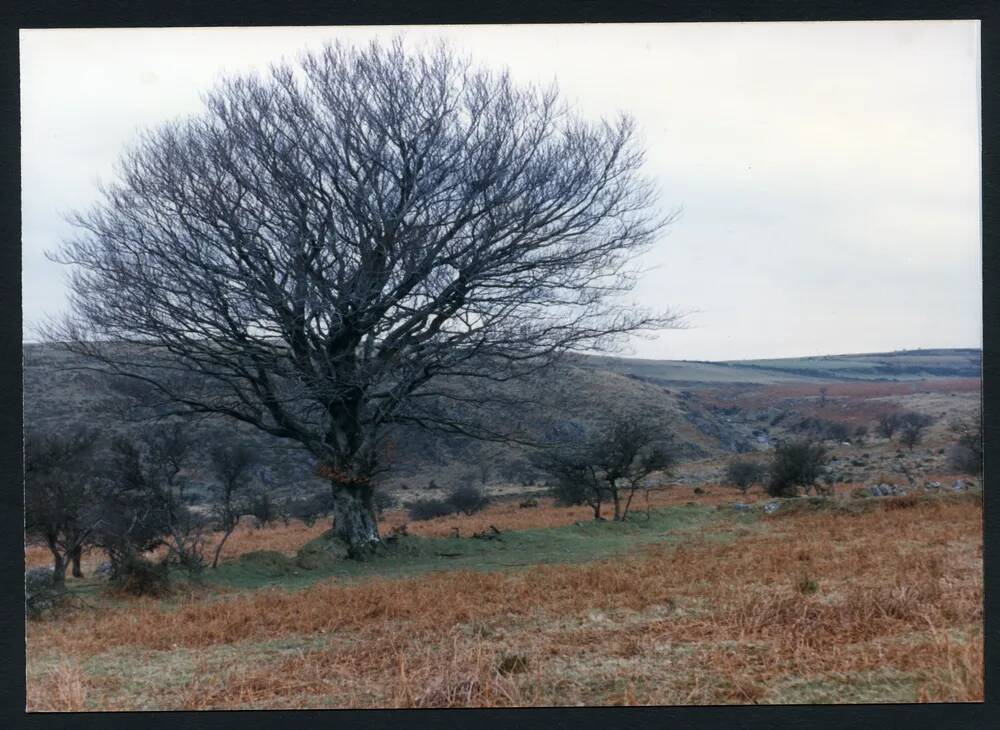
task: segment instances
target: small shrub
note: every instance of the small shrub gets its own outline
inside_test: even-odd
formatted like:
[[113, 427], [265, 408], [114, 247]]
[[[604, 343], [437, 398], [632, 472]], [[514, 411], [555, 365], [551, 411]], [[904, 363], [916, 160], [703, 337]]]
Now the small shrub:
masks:
[[746, 461], [733, 461], [726, 466], [725, 479], [726, 483], [739, 488], [745, 495], [753, 484], [761, 482], [764, 478], [766, 474], [766, 469], [761, 465], [754, 462]]
[[490, 500], [489, 496], [481, 489], [474, 485], [465, 485], [457, 488], [451, 492], [446, 501], [454, 511], [463, 513], [467, 515], [471, 515], [482, 510], [489, 504]]
[[585, 504], [587, 501], [589, 493], [586, 485], [581, 482], [566, 480], [557, 480], [549, 488], [550, 492], [554, 499], [557, 506], [575, 506]]
[[408, 507], [408, 514], [410, 519], [414, 521], [419, 521], [428, 520], [453, 514], [454, 510], [450, 504], [444, 500], [438, 499], [422, 499], [411, 503]]
[[427, 488], [429, 490], [435, 490], [439, 487], [434, 479], [430, 479], [428, 483]]
[[801, 594], [806, 595], [813, 594], [817, 592], [819, 588], [817, 581], [807, 575], [800, 578], [797, 583], [797, 589]]
[[539, 504], [537, 499], [533, 498], [529, 498], [524, 500], [519, 503], [519, 508], [537, 508]]
[[529, 664], [527, 656], [517, 654], [505, 655], [500, 659], [497, 668], [498, 673], [502, 675], [507, 675], [527, 672]]
[[59, 607], [65, 599], [66, 595], [65, 586], [54, 582], [52, 568], [48, 567], [31, 568], [25, 572], [25, 606], [27, 618], [35, 620], [42, 617], [47, 613]]
[[139, 596], [161, 597], [168, 594], [170, 589], [168, 567], [166, 563], [150, 561], [144, 558], [132, 556], [126, 559], [123, 563], [120, 570], [113, 580], [113, 584], [121, 591], [130, 595]]

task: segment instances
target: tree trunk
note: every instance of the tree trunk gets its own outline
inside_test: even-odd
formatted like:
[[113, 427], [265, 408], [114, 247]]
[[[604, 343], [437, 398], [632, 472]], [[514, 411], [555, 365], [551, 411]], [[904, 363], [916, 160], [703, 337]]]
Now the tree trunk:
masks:
[[347, 485], [332, 481], [334, 524], [334, 534], [346, 544], [349, 556], [353, 558], [361, 558], [372, 552], [381, 543], [377, 521], [372, 500], [372, 488], [368, 486]]
[[230, 529], [226, 531], [215, 549], [211, 566], [213, 569], [217, 568], [222, 549], [225, 543], [234, 530]]
[[71, 554], [72, 564], [72, 576], [76, 578], [83, 578], [84, 576], [81, 567], [82, 547], [77, 546]]
[[613, 501], [614, 511], [613, 521], [622, 521], [621, 501], [619, 493], [617, 489], [613, 489], [611, 492]]
[[53, 570], [53, 583], [60, 586], [65, 584], [65, 578], [67, 563], [63, 555], [57, 551], [53, 550], [54, 563]]

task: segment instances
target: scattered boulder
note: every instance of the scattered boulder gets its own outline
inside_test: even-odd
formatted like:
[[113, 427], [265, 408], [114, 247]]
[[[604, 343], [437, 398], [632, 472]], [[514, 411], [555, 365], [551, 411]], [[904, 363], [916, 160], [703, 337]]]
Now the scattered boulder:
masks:
[[956, 492], [965, 491], [969, 488], [968, 484], [960, 479], [956, 480], [952, 486], [952, 490]]
[[748, 511], [752, 509], [750, 505], [743, 503], [736, 503], [731, 505], [732, 509], [736, 511]]
[[929, 482], [924, 486], [925, 490], [935, 491], [941, 489], [942, 485], [939, 481], [933, 481]]
[[781, 503], [777, 501], [773, 501], [763, 504], [763, 510], [765, 514], [771, 514], [777, 511], [780, 507]]
[[104, 561], [97, 566], [93, 572], [94, 576], [101, 577], [110, 578], [113, 572], [113, 567], [111, 561]]
[[519, 503], [519, 508], [534, 508], [538, 507], [538, 500], [534, 498], [527, 498]]

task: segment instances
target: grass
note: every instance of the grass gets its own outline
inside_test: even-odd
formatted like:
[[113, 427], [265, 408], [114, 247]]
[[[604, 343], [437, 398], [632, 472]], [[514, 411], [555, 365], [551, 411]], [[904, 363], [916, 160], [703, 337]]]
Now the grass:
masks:
[[[56, 621], [32, 622], [28, 628], [28, 703], [31, 710], [505, 706], [567, 704], [690, 704], [832, 702], [982, 701], [982, 605], [981, 500], [968, 496], [913, 501], [906, 509], [886, 509], [891, 500], [877, 501], [863, 511], [800, 509], [759, 518], [699, 507], [664, 508], [647, 524], [565, 526], [504, 534], [506, 542], [426, 537], [412, 540], [413, 552], [396, 560], [371, 561], [307, 583], [286, 576], [281, 586], [230, 576], [230, 591], [175, 596], [171, 603], [146, 599], [109, 602], [101, 611], [75, 611]], [[431, 559], [431, 553], [454, 550], [459, 556]]]

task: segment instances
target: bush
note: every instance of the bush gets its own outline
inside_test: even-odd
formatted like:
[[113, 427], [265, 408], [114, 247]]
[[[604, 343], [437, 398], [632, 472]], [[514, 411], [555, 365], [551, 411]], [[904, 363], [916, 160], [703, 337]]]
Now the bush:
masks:
[[471, 515], [483, 509], [489, 504], [490, 500], [488, 496], [483, 490], [476, 486], [472, 485], [468, 485], [455, 488], [448, 497], [447, 502], [454, 511], [463, 513], [467, 515]]
[[25, 606], [26, 614], [29, 619], [39, 619], [48, 612], [57, 608], [62, 604], [66, 596], [65, 585], [54, 583], [54, 570], [50, 567], [31, 568], [25, 572]]
[[124, 561], [118, 573], [113, 579], [113, 584], [122, 591], [134, 596], [162, 597], [168, 593], [170, 588], [168, 567], [165, 562], [153, 562], [141, 557], [131, 556]]
[[302, 499], [288, 502], [285, 508], [289, 516], [300, 520], [309, 527], [313, 526], [319, 518], [327, 516], [333, 510], [333, 500], [331, 490], [325, 490]]
[[746, 461], [733, 461], [726, 466], [725, 479], [726, 483], [739, 488], [745, 495], [753, 484], [761, 482], [766, 477], [766, 468], [762, 465], [754, 462]]
[[768, 494], [773, 497], [796, 496], [800, 486], [807, 488], [814, 485], [823, 472], [823, 468], [827, 460], [827, 452], [821, 445], [806, 441], [807, 442], [794, 442], [781, 445], [775, 451], [770, 470], [770, 479], [767, 486]]
[[973, 448], [964, 444], [959, 443], [951, 446], [948, 452], [948, 462], [951, 467], [957, 471], [962, 473], [976, 475], [982, 473], [983, 467], [983, 463], [982, 450]]
[[454, 510], [450, 504], [444, 500], [438, 499], [422, 499], [414, 502], [409, 505], [408, 510], [409, 518], [414, 521], [420, 521], [432, 519], [453, 514]]
[[553, 485], [549, 487], [550, 492], [554, 499], [557, 506], [574, 506], [586, 504], [590, 493], [587, 486], [583, 483], [578, 481], [562, 480], [556, 480]]

